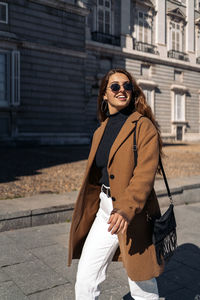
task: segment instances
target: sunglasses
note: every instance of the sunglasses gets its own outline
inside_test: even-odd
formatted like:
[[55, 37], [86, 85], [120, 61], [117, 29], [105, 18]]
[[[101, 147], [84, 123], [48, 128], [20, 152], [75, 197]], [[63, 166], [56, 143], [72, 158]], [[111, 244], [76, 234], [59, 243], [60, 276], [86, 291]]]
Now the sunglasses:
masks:
[[[117, 83], [113, 83], [112, 85], [111, 83], [110, 89], [114, 92], [116, 92], [120, 90], [121, 86]], [[133, 87], [132, 83], [128, 82], [127, 82], [123, 84], [124, 90], [129, 91], [130, 91], [134, 88]]]

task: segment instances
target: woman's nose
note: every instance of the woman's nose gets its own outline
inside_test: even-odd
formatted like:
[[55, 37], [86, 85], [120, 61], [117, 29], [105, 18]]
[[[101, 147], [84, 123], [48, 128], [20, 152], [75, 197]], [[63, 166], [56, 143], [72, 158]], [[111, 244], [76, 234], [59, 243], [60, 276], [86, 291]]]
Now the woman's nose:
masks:
[[119, 93], [120, 92], [124, 92], [125, 90], [124, 86], [122, 85], [120, 85]]

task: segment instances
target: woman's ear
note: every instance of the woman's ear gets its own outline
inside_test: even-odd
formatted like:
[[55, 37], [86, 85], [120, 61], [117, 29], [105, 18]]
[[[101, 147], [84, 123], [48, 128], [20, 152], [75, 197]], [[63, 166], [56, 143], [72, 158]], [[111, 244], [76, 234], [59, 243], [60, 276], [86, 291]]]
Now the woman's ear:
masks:
[[107, 92], [105, 92], [105, 94], [103, 96], [103, 100], [107, 101]]

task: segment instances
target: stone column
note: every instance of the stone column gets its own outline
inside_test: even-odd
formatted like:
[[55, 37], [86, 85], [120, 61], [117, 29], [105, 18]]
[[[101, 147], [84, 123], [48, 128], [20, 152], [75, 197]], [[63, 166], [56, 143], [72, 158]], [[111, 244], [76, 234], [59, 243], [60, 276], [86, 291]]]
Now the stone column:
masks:
[[155, 34], [155, 42], [157, 45], [158, 52], [159, 52], [161, 57], [167, 57], [167, 30], [170, 30], [168, 29], [167, 28], [166, 9], [166, 0], [156, 0], [156, 18], [155, 27], [156, 25]]
[[186, 19], [187, 23], [186, 28], [186, 51], [193, 52], [194, 52], [195, 33], [194, 22], [194, 1], [188, 0], [186, 0]]
[[156, 9], [157, 13], [156, 18], [156, 38], [155, 40], [157, 44], [165, 45], [166, 43], [166, 0], [156, 0]]
[[121, 47], [124, 47], [132, 50], [133, 48], [133, 40], [130, 34], [130, 23], [131, 5], [130, 0], [121, 0]]

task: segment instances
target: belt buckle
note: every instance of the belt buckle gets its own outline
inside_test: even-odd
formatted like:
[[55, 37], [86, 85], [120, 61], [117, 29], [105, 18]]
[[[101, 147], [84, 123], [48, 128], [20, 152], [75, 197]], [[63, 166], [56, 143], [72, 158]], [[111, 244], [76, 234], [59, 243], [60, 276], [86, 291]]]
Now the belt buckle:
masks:
[[110, 188], [107, 187], [103, 184], [102, 183], [101, 191], [102, 191], [108, 196], [106, 197], [111, 197], [109, 196], [109, 192]]
[[107, 197], [110, 197], [110, 187], [107, 187], [106, 190]]
[[109, 190], [110, 189], [106, 188], [106, 194], [108, 198], [109, 196]]

